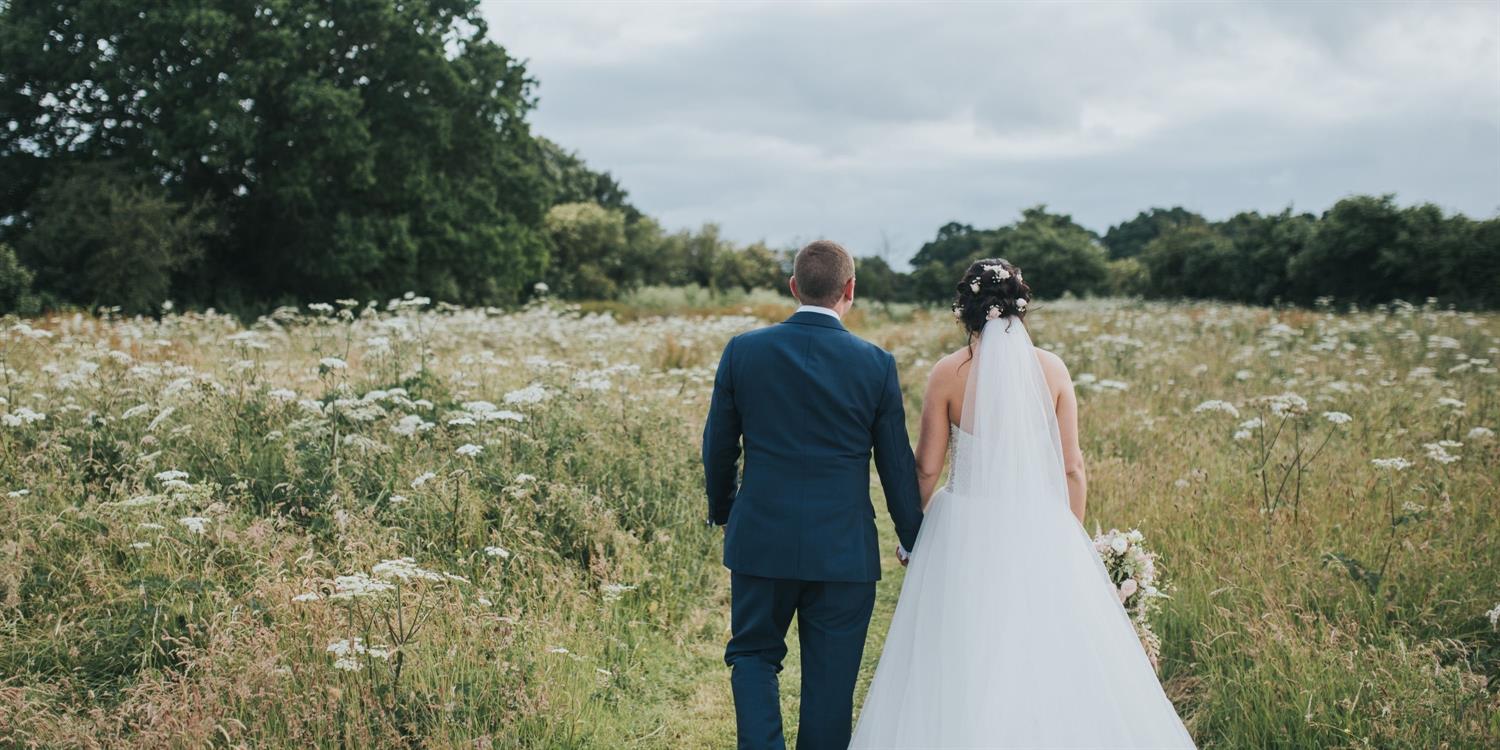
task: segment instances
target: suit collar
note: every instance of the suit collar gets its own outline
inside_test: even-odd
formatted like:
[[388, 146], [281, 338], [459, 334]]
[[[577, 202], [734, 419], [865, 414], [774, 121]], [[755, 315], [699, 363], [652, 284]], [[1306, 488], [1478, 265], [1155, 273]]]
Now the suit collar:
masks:
[[839, 319], [819, 312], [809, 311], [801, 311], [794, 314], [785, 321], [786, 323], [813, 326], [841, 330], [847, 330]]

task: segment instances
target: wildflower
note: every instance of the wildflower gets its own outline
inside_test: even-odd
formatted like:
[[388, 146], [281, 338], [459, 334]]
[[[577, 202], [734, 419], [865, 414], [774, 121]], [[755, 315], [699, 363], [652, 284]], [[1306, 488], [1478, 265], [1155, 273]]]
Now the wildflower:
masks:
[[149, 542], [141, 541], [130, 544], [131, 548], [139, 550], [148, 549], [153, 545]]
[[146, 404], [140, 404], [129, 409], [122, 413], [121, 419], [128, 420], [145, 413], [150, 410], [150, 406]]
[[413, 558], [403, 557], [384, 561], [374, 566], [371, 572], [376, 577], [388, 580], [396, 578], [406, 581], [413, 579], [443, 581], [443, 575], [420, 567], [416, 565]]
[[7, 498], [19, 498], [24, 497], [30, 494], [30, 489], [22, 489], [14, 490], [7, 493]]
[[191, 516], [178, 519], [179, 524], [183, 525], [192, 533], [201, 535], [205, 533], [210, 519], [203, 517], [195, 517]]
[[[1446, 448], [1461, 446], [1461, 444], [1446, 445], [1442, 442], [1438, 443], [1427, 443], [1423, 446], [1429, 459], [1445, 465], [1458, 461], [1462, 457], [1449, 454]], [[1452, 441], [1443, 441], [1446, 443], [1452, 443]]]
[[503, 401], [508, 404], [534, 404], [545, 400], [551, 396], [543, 387], [537, 384], [533, 384], [524, 388], [506, 393]]
[[432, 429], [435, 425], [431, 422], [427, 421], [418, 415], [408, 415], [403, 417], [394, 425], [390, 428], [393, 433], [407, 437], [412, 437], [419, 433]]
[[536, 282], [533, 287], [533, 292], [538, 296], [544, 296], [549, 292], [550, 288], [545, 282]]
[[1466, 438], [1470, 440], [1474, 440], [1487, 439], [1494, 436], [1494, 432], [1488, 427], [1478, 426], [1473, 428], [1467, 433]]
[[325, 357], [319, 360], [320, 368], [326, 371], [332, 371], [343, 370], [347, 368], [347, 362], [339, 358], [333, 357]]
[[601, 587], [604, 596], [604, 600], [608, 602], [619, 600], [625, 592], [635, 590], [638, 586], [615, 583], [611, 583]]
[[420, 488], [432, 479], [436, 478], [436, 473], [429, 471], [418, 476], [411, 481], [410, 486], [414, 489]]
[[1221, 412], [1236, 418], [1239, 418], [1239, 411], [1233, 404], [1220, 400], [1209, 400], [1201, 403], [1193, 409], [1194, 413], [1214, 411]]
[[1403, 512], [1411, 514], [1421, 513], [1426, 510], [1426, 506], [1408, 500], [1403, 502], [1402, 507]]
[[1336, 425], [1341, 425], [1346, 424], [1352, 421], [1352, 417], [1346, 413], [1334, 411], [1322, 412], [1322, 417], [1329, 422]]
[[479, 455], [482, 451], [482, 447], [474, 444], [465, 444], [456, 449], [456, 454], [468, 457], [473, 457]]
[[1494, 608], [1485, 613], [1493, 629], [1500, 630], [1500, 604], [1497, 604]]
[[1296, 393], [1286, 392], [1278, 395], [1262, 397], [1259, 401], [1268, 405], [1272, 413], [1279, 417], [1288, 418], [1300, 416], [1308, 411], [1308, 404], [1306, 400]]
[[522, 484], [535, 482], [537, 478], [533, 475], [525, 473], [520, 473], [513, 478], [513, 482], [517, 484]]
[[509, 559], [511, 553], [507, 550], [498, 546], [486, 546], [484, 549], [485, 554], [492, 557], [497, 557], [503, 559]]
[[1403, 457], [1393, 457], [1391, 458], [1381, 458], [1373, 459], [1371, 462], [1376, 468], [1392, 470], [1399, 472], [1411, 467], [1412, 463]]
[[1465, 402], [1460, 400], [1448, 397], [1443, 397], [1438, 399], [1437, 404], [1442, 407], [1446, 407], [1451, 408], [1457, 411], [1462, 411], [1465, 407]]
[[292, 602], [307, 602], [316, 601], [320, 599], [318, 592], [308, 592], [292, 597]]
[[548, 649], [547, 648], [547, 652], [553, 654], [560, 654], [565, 655], [570, 653], [569, 649], [562, 647], [553, 647]]
[[400, 504], [405, 503], [409, 501], [405, 496], [397, 494], [392, 494], [389, 498], [389, 503], [394, 505], [395, 504]]
[[9, 427], [18, 427], [46, 419], [46, 414], [38, 412], [23, 406], [9, 413], [0, 416], [0, 422]]
[[184, 480], [190, 475], [180, 470], [167, 470], [156, 474], [154, 478], [161, 482], [170, 482], [176, 480]]
[[1253, 437], [1253, 432], [1245, 429], [1241, 429], [1232, 434], [1235, 441], [1242, 441], [1247, 440]]
[[138, 529], [149, 530], [163, 530], [166, 528], [162, 524], [149, 522], [145, 522], [138, 524]]
[[384, 581], [375, 579], [364, 573], [360, 572], [346, 576], [339, 576], [334, 579], [334, 593], [327, 598], [335, 600], [349, 600], [374, 596], [394, 589], [393, 585]]

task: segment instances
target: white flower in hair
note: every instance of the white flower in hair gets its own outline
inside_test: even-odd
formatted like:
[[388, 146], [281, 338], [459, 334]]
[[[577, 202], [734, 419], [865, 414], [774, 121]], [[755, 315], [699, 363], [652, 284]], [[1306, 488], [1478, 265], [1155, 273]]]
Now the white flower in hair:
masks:
[[957, 320], [961, 320], [963, 314], [962, 310], [959, 306], [955, 305], [952, 308], [953, 317]]
[[998, 320], [1001, 316], [1001, 308], [997, 305], [993, 305], [988, 308], [986, 319], [990, 321]]
[[970, 286], [971, 292], [977, 294], [980, 290], [980, 282], [977, 278], [972, 280], [969, 286]]
[[1024, 312], [1027, 308], [1028, 304], [1027, 300], [1023, 298], [1019, 298], [1015, 301], [1015, 305], [1018, 311]]
[[982, 271], [993, 273], [997, 280], [1003, 281], [1010, 278], [1012, 274], [1001, 265], [986, 265], [982, 267]]

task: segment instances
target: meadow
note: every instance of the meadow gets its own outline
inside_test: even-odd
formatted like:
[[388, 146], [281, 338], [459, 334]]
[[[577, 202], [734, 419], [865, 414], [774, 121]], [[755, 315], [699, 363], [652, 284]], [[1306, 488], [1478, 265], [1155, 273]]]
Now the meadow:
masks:
[[[75, 315], [3, 320], [0, 359], [0, 747], [720, 748], [733, 746], [733, 714], [722, 650], [728, 632], [727, 574], [719, 563], [720, 531], [706, 529], [697, 443], [718, 352], [732, 334], [785, 317], [790, 308], [773, 295], [684, 300], [663, 295], [585, 307], [538, 304], [519, 310], [451, 307], [413, 296], [378, 305], [348, 301], [281, 309], [249, 323], [213, 312], [140, 317]], [[1480, 748], [1500, 743], [1500, 438], [1500, 317], [1398, 303], [1374, 309], [1289, 309], [1099, 300], [1038, 303], [1029, 320], [1036, 342], [1066, 359], [1077, 383], [1091, 484], [1088, 528], [1139, 528], [1158, 553], [1170, 588], [1156, 619], [1164, 684], [1201, 747]], [[913, 428], [928, 366], [963, 342], [945, 312], [867, 305], [855, 308], [850, 328], [897, 354]], [[867, 683], [899, 587], [901, 571], [890, 554], [865, 660]], [[796, 637], [783, 683], [788, 727], [795, 727]]]

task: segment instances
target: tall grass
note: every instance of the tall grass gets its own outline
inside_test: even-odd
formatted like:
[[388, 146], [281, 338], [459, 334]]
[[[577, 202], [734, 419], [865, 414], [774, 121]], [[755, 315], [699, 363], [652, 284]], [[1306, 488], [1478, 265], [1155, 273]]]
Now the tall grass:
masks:
[[[576, 748], [731, 746], [733, 718], [721, 653], [728, 619], [718, 534], [704, 528], [696, 440], [718, 350], [731, 334], [787, 314], [787, 302], [641, 295], [621, 305], [498, 311], [435, 309], [414, 298], [378, 308], [283, 310], [245, 326], [224, 315], [7, 320], [0, 348], [0, 682], [0, 747], [407, 747]], [[1164, 681], [1203, 747], [1485, 747], [1500, 738], [1500, 637], [1485, 613], [1500, 602], [1496, 491], [1500, 318], [1403, 305], [1360, 313], [1104, 302], [1041, 306], [1030, 321], [1037, 343], [1064, 356], [1078, 382], [1091, 482], [1090, 525], [1140, 527], [1160, 554], [1174, 588], [1158, 619]], [[961, 343], [944, 315], [871, 307], [850, 325], [898, 355], [914, 426], [929, 363]], [[900, 581], [894, 569], [879, 589], [887, 613]], [[865, 669], [872, 667], [884, 622], [878, 614]], [[1412, 463], [1398, 472], [1371, 463], [1395, 456]], [[1196, 407], [1220, 399], [1240, 414]], [[794, 711], [795, 665], [785, 679]]]

